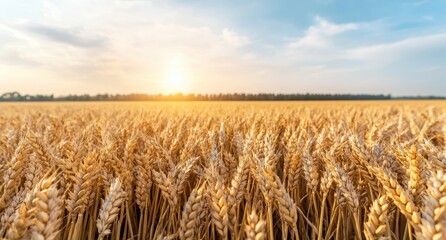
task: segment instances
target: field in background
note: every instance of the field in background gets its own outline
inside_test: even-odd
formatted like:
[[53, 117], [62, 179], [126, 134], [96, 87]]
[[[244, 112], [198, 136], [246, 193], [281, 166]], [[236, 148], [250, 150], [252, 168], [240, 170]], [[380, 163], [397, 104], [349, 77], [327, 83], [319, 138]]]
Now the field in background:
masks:
[[29, 238], [44, 239], [283, 239], [446, 239], [446, 101], [331, 101], [327, 102], [152, 102], [0, 103], [0, 238], [15, 239]]

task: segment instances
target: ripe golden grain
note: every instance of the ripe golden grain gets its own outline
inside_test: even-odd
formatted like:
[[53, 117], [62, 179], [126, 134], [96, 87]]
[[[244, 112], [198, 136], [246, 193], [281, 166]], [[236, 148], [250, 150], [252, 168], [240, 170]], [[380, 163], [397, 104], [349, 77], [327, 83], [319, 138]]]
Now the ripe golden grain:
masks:
[[3, 104], [0, 117], [0, 239], [234, 239], [402, 239], [444, 239], [446, 226], [446, 103], [441, 101], [409, 102], [331, 102], [267, 103], [257, 102], [235, 103], [71, 103]]

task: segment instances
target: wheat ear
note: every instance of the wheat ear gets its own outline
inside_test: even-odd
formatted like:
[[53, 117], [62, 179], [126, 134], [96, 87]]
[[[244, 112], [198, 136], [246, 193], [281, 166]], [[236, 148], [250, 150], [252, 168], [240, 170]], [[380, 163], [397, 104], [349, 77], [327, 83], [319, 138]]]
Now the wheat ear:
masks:
[[255, 210], [252, 210], [250, 214], [247, 217], [247, 223], [245, 227], [245, 230], [247, 237], [248, 240], [262, 240], [266, 239], [267, 234], [266, 233], [266, 221], [260, 218], [257, 214]]
[[126, 193], [122, 189], [122, 185], [120, 179], [115, 179], [113, 183], [112, 183], [110, 187], [109, 192], [106, 197], [102, 201], [102, 205], [99, 211], [99, 218], [97, 221], [97, 226], [99, 234], [98, 239], [102, 239], [107, 235], [111, 233], [110, 227], [112, 223], [116, 220], [120, 210], [120, 208], [124, 202], [126, 197]]
[[418, 239], [433, 239], [435, 240], [446, 239], [446, 228], [443, 226], [446, 226], [446, 174], [441, 170], [431, 176], [428, 182], [427, 195], [425, 199], [425, 205], [423, 209], [422, 219], [421, 221], [420, 230], [417, 234]]
[[364, 225], [364, 232], [366, 239], [370, 240], [375, 239], [380, 239], [386, 236], [388, 229], [387, 221], [389, 210], [389, 203], [388, 198], [385, 194], [375, 199], [370, 207], [370, 211], [367, 216], [368, 216], [367, 222]]
[[34, 207], [31, 211], [33, 215], [34, 219], [33, 223], [31, 227], [31, 235], [33, 239], [45, 239], [50, 240], [59, 238], [59, 233], [62, 222], [62, 218], [61, 217], [63, 201], [59, 196], [59, 191], [54, 181], [54, 177], [50, 177], [50, 178], [40, 181], [34, 191], [36, 191], [35, 198], [32, 202]]
[[190, 240], [195, 238], [195, 230], [199, 226], [200, 216], [201, 211], [202, 213], [202, 208], [203, 186], [198, 189], [194, 189], [191, 193], [182, 213], [182, 218], [180, 224], [179, 238], [183, 240], [186, 239]]

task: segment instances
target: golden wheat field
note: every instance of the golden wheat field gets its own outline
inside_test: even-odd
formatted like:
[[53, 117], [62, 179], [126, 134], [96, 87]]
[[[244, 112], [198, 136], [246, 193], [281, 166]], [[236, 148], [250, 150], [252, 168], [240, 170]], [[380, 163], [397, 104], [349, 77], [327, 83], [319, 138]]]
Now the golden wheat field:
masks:
[[13, 239], [308, 239], [446, 239], [446, 101], [368, 101], [362, 102], [247, 102], [145, 103], [0, 103], [0, 238]]

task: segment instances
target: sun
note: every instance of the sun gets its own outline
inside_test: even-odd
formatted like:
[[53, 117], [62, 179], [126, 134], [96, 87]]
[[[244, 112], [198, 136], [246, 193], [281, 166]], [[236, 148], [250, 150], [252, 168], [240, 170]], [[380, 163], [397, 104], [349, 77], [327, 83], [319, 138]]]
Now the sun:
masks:
[[172, 91], [180, 91], [184, 89], [185, 85], [185, 77], [183, 73], [182, 73], [180, 69], [179, 69], [174, 68], [170, 70], [169, 75], [167, 80], [169, 87]]
[[171, 58], [166, 67], [166, 76], [164, 82], [165, 89], [164, 93], [182, 93], [187, 92], [187, 88], [190, 80], [188, 74], [184, 58], [182, 55], [178, 54]]

